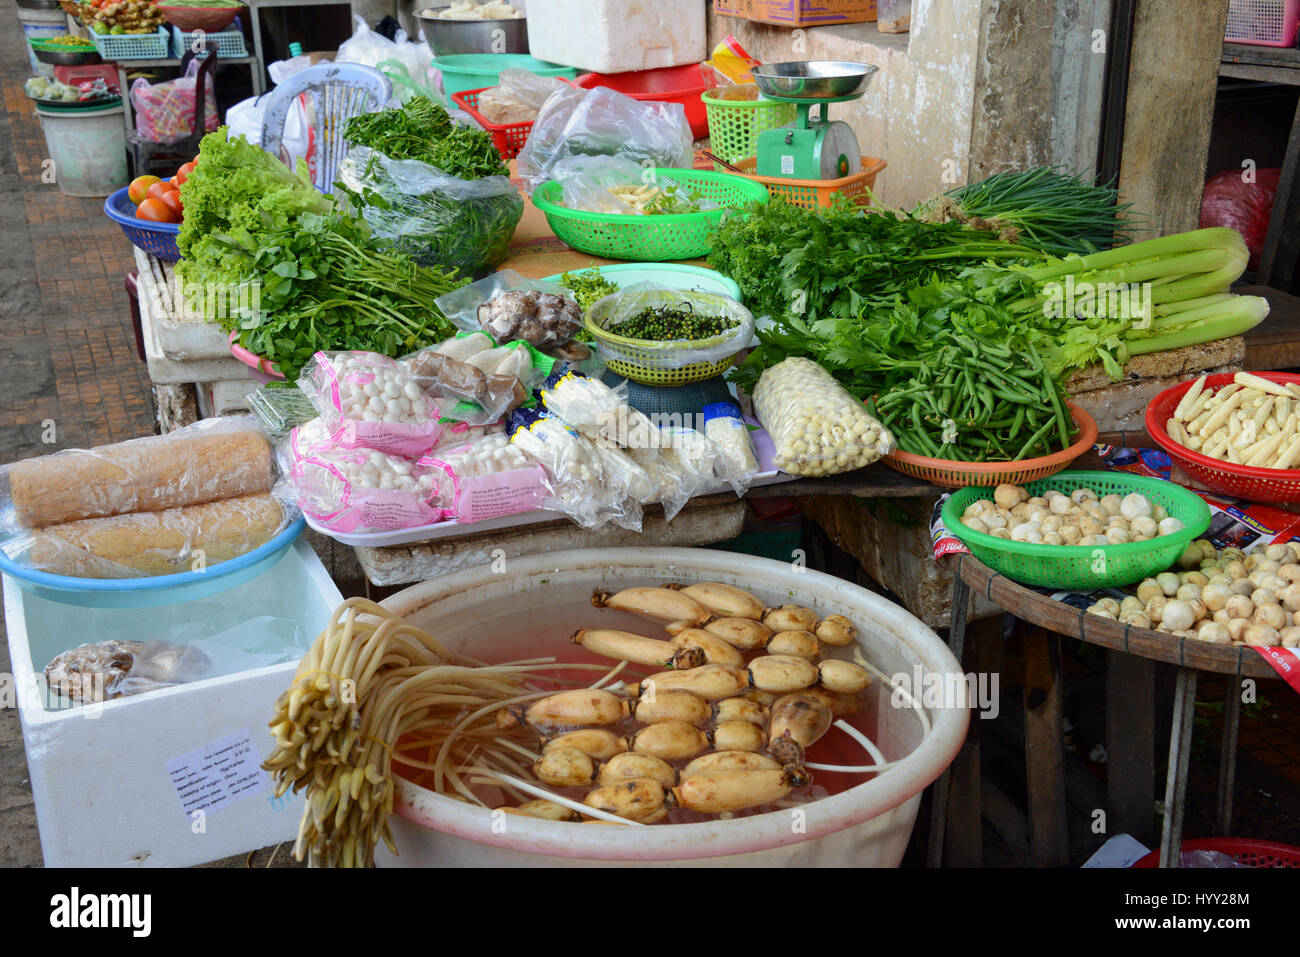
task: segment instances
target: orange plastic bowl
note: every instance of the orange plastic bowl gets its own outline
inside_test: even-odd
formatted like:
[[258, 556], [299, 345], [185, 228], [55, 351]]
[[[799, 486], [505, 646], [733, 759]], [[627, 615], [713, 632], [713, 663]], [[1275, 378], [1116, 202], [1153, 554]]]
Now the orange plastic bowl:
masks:
[[[1168, 435], [1165, 425], [1179, 402], [1197, 380], [1193, 379], [1160, 392], [1148, 405], [1145, 418], [1146, 429], [1152, 438], [1188, 476], [1207, 489], [1235, 497], [1263, 503], [1281, 503], [1300, 502], [1300, 470], [1281, 470], [1238, 465], [1207, 456], [1179, 444]], [[1249, 374], [1284, 385], [1300, 382], [1300, 374], [1261, 371]], [[1207, 376], [1205, 388], [1216, 389], [1232, 383], [1235, 373], [1228, 372]]]
[[1068, 448], [1050, 455], [1013, 462], [979, 463], [937, 459], [897, 450], [884, 457], [883, 462], [895, 470], [942, 487], [993, 486], [1005, 483], [1022, 484], [1056, 474], [1093, 446], [1098, 436], [1097, 424], [1091, 416], [1073, 403], [1065, 400], [1078, 431], [1077, 440]]

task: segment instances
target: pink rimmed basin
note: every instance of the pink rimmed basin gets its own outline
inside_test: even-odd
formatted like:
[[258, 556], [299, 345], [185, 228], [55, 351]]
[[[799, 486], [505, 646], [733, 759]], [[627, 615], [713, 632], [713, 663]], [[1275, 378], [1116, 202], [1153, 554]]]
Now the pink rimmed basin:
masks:
[[[866, 705], [877, 727], [872, 737], [890, 761], [902, 762], [851, 789], [804, 806], [802, 816], [785, 811], [703, 823], [620, 827], [554, 822], [514, 815], [493, 815], [489, 810], [447, 798], [399, 777], [392, 829], [401, 855], [396, 858], [381, 845], [375, 860], [381, 866], [599, 866], [615, 863], [722, 866], [898, 866], [907, 846], [923, 791], [951, 762], [964, 740], [970, 714], [964, 701], [926, 701], [931, 728], [927, 735], [915, 709], [893, 704], [894, 693], [874, 681]], [[663, 548], [601, 548], [508, 559], [504, 573], [487, 552], [479, 567], [413, 586], [382, 602], [453, 649], [484, 659], [500, 661], [539, 654], [539, 637], [557, 649], [578, 626], [628, 628], [620, 613], [596, 610], [589, 604], [592, 591], [671, 582], [720, 581], [749, 589], [770, 605], [799, 602], [823, 614], [842, 613], [856, 624], [865, 658], [887, 675], [907, 674], [910, 689], [915, 667], [952, 688], [961, 667], [938, 636], [904, 609], [854, 584], [792, 564], [709, 549]], [[643, 634], [655, 634], [653, 622], [641, 621]], [[863, 751], [861, 764], [873, 763]]]

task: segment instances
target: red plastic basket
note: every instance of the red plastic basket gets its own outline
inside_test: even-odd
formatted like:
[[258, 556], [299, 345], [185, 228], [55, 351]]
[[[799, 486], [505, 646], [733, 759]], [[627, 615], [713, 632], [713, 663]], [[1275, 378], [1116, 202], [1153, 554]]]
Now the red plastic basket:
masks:
[[1300, 0], [1230, 0], [1225, 40], [1237, 43], [1281, 47], [1290, 47], [1295, 44], [1300, 25]]
[[[1238, 465], [1207, 456], [1178, 444], [1167, 433], [1165, 425], [1182, 397], [1194, 385], [1194, 379], [1162, 391], [1152, 400], [1146, 411], [1145, 422], [1148, 434], [1186, 474], [1209, 490], [1262, 503], [1281, 503], [1300, 502], [1300, 470], [1280, 470]], [[1261, 371], [1252, 374], [1283, 385], [1300, 382], [1300, 374]], [[1212, 390], [1232, 383], [1235, 373], [1210, 374], [1204, 387]]]
[[[1300, 868], [1300, 848], [1279, 843], [1259, 840], [1235, 838], [1210, 838], [1182, 842], [1182, 851], [1216, 851], [1231, 856], [1239, 862], [1255, 868]], [[1160, 854], [1156, 849], [1134, 863], [1133, 868], [1149, 869], [1158, 867]]]
[[708, 136], [708, 122], [707, 109], [700, 96], [710, 87], [698, 63], [689, 65], [615, 74], [586, 73], [578, 77], [574, 82], [582, 88], [608, 87], [638, 100], [680, 103], [685, 107], [687, 121], [696, 140]]
[[479, 96], [486, 88], [451, 93], [452, 100], [480, 123], [491, 136], [498, 151], [505, 162], [517, 156], [524, 146], [533, 126], [533, 121], [503, 125], [490, 123], [477, 109]]

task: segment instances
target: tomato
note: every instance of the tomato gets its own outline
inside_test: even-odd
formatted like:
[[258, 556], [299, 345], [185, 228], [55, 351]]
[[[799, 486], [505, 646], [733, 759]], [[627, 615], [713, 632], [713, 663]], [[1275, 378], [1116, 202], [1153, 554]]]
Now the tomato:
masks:
[[132, 181], [128, 188], [128, 196], [133, 203], [139, 204], [147, 197], [149, 188], [153, 185], [161, 182], [160, 177], [149, 175], [138, 177]]
[[174, 217], [176, 222], [183, 221], [183, 205], [181, 199], [179, 190], [174, 189], [167, 192], [161, 197], [161, 201], [168, 209]]
[[136, 213], [137, 218], [153, 222], [172, 223], [180, 221], [173, 214], [171, 210], [162, 200], [155, 198], [146, 198], [138, 207]]
[[192, 161], [180, 167], [174, 178], [178, 184], [184, 184], [189, 176], [193, 171], [196, 164]]
[[152, 198], [161, 200], [166, 193], [176, 191], [177, 187], [173, 184], [165, 181], [160, 181], [149, 186], [146, 192], [146, 198]]

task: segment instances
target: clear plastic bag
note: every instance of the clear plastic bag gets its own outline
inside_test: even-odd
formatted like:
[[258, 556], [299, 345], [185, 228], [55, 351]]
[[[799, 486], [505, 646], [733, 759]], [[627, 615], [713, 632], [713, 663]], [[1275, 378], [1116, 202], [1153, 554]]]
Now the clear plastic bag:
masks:
[[508, 437], [504, 420], [474, 425], [461, 421], [443, 419], [444, 432], [431, 452], [439, 457], [444, 457], [445, 450], [471, 444], [489, 435], [500, 435]]
[[431, 64], [434, 55], [430, 45], [422, 39], [418, 42], [409, 39], [405, 31], [399, 30], [392, 41], [371, 29], [363, 17], [354, 15], [354, 35], [340, 45], [335, 58], [336, 62], [358, 63], [382, 70], [394, 80], [394, 98], [401, 104], [418, 95], [435, 94], [432, 98], [440, 102], [431, 75]]
[[570, 209], [620, 215], [633, 215], [697, 211], [717, 209], [721, 204], [686, 191], [671, 177], [621, 157], [601, 156], [575, 156], [562, 161], [554, 167], [554, 180], [562, 186], [562, 204]]
[[621, 457], [603, 455], [595, 443], [550, 414], [531, 409], [527, 414], [517, 413], [510, 426], [511, 442], [545, 468], [548, 494], [542, 508], [562, 512], [585, 529], [598, 529], [610, 523], [632, 530], [640, 531], [642, 514], [640, 504], [627, 493], [628, 481], [641, 481], [649, 488], [652, 484], [646, 472], [620, 452]]
[[448, 448], [441, 456], [456, 476], [460, 492], [456, 515], [461, 522], [468, 523], [531, 511], [543, 507], [546, 501], [548, 489], [545, 471], [502, 432], [484, 436], [465, 445]]
[[588, 316], [597, 326], [608, 331], [648, 309], [674, 309], [733, 319], [736, 324], [720, 335], [689, 346], [681, 342], [664, 342], [642, 340], [614, 343], [601, 339], [596, 340], [596, 352], [605, 361], [614, 360], [660, 368], [679, 368], [705, 362], [718, 362], [732, 357], [753, 343], [754, 319], [749, 310], [733, 299], [716, 293], [677, 290], [646, 282], [627, 287], [600, 300], [589, 309]]
[[[526, 278], [513, 270], [500, 270], [435, 299], [436, 307], [459, 328], [467, 332], [486, 332], [502, 345], [521, 338], [540, 350], [562, 345], [570, 341], [580, 326], [581, 316], [572, 292], [557, 283]], [[497, 320], [498, 312], [491, 306], [509, 294], [537, 294], [537, 298], [530, 300], [532, 316], [524, 315], [529, 309], [520, 309], [517, 322], [503, 323]], [[542, 295], [562, 298], [568, 307], [541, 299]], [[525, 325], [523, 320], [536, 317], [535, 324]], [[547, 307], [544, 316], [538, 308], [545, 302]], [[492, 324], [492, 329], [484, 324], [485, 320]]]
[[[137, 79], [130, 87], [131, 103], [136, 115], [136, 131], [142, 138], [151, 142], [167, 145], [179, 142], [195, 133], [197, 74], [200, 64], [197, 59], [191, 61], [185, 75], [174, 80], [153, 84], [143, 78]], [[220, 125], [212, 77], [209, 73], [205, 84], [206, 96], [205, 129], [209, 132], [217, 130]]]
[[51, 692], [76, 704], [96, 703], [205, 679], [213, 673], [213, 661], [196, 645], [111, 639], [79, 646], [56, 656], [43, 669], [44, 678]]
[[395, 160], [367, 147], [351, 147], [339, 168], [339, 179], [349, 192], [350, 204], [370, 226], [375, 237], [387, 241], [421, 265], [454, 268], [463, 273], [477, 274], [505, 260], [511, 239], [524, 211], [523, 198], [507, 176], [489, 176], [474, 180], [461, 180], [419, 160]]
[[538, 76], [524, 69], [512, 68], [501, 72], [498, 86], [483, 90], [479, 95], [476, 109], [488, 122], [498, 125], [508, 125], [535, 121], [543, 105], [555, 92], [568, 88], [568, 84], [558, 78]]
[[738, 407], [730, 403], [712, 403], [704, 407], [705, 436], [716, 448], [715, 475], [717, 479], [730, 485], [741, 496], [760, 469], [749, 434], [749, 430], [742, 418]]
[[778, 469], [792, 475], [817, 476], [840, 474], [870, 465], [894, 449], [895, 443], [892, 434], [867, 412], [865, 405], [851, 395], [820, 365], [805, 358], [791, 357], [765, 370], [754, 389], [753, 398], [755, 413], [773, 441], [775, 453], [774, 463]]
[[415, 458], [429, 451], [442, 432], [438, 405], [428, 397], [404, 364], [383, 355], [364, 352], [317, 353], [304, 369], [297, 385], [310, 399], [330, 433], [333, 444], [343, 449], [366, 448], [393, 455]]
[[484, 425], [496, 421], [525, 402], [533, 385], [541, 379], [550, 368], [551, 360], [521, 343], [494, 346], [490, 337], [482, 332], [464, 334], [402, 360], [412, 377], [428, 394], [452, 400], [444, 403], [444, 416], [474, 425]]
[[627, 384], [612, 388], [599, 380], [571, 370], [549, 377], [540, 390], [540, 397], [547, 410], [590, 438], [626, 448], [651, 448], [657, 440], [657, 429], [647, 417], [626, 402]]
[[640, 101], [605, 87], [590, 90], [570, 88], [557, 91], [544, 104], [535, 122], [527, 142], [518, 157], [518, 172], [530, 193], [543, 183], [553, 178], [556, 165], [567, 158], [580, 155], [621, 157], [641, 166], [691, 168], [693, 161], [693, 139], [683, 104], [652, 101]]
[[327, 426], [318, 419], [294, 430], [283, 455], [287, 459], [286, 482], [304, 512], [322, 526], [343, 533], [381, 532], [423, 526], [443, 521], [455, 514], [459, 491], [453, 471], [439, 458], [427, 455], [414, 461], [374, 450], [340, 448], [333, 443]]

